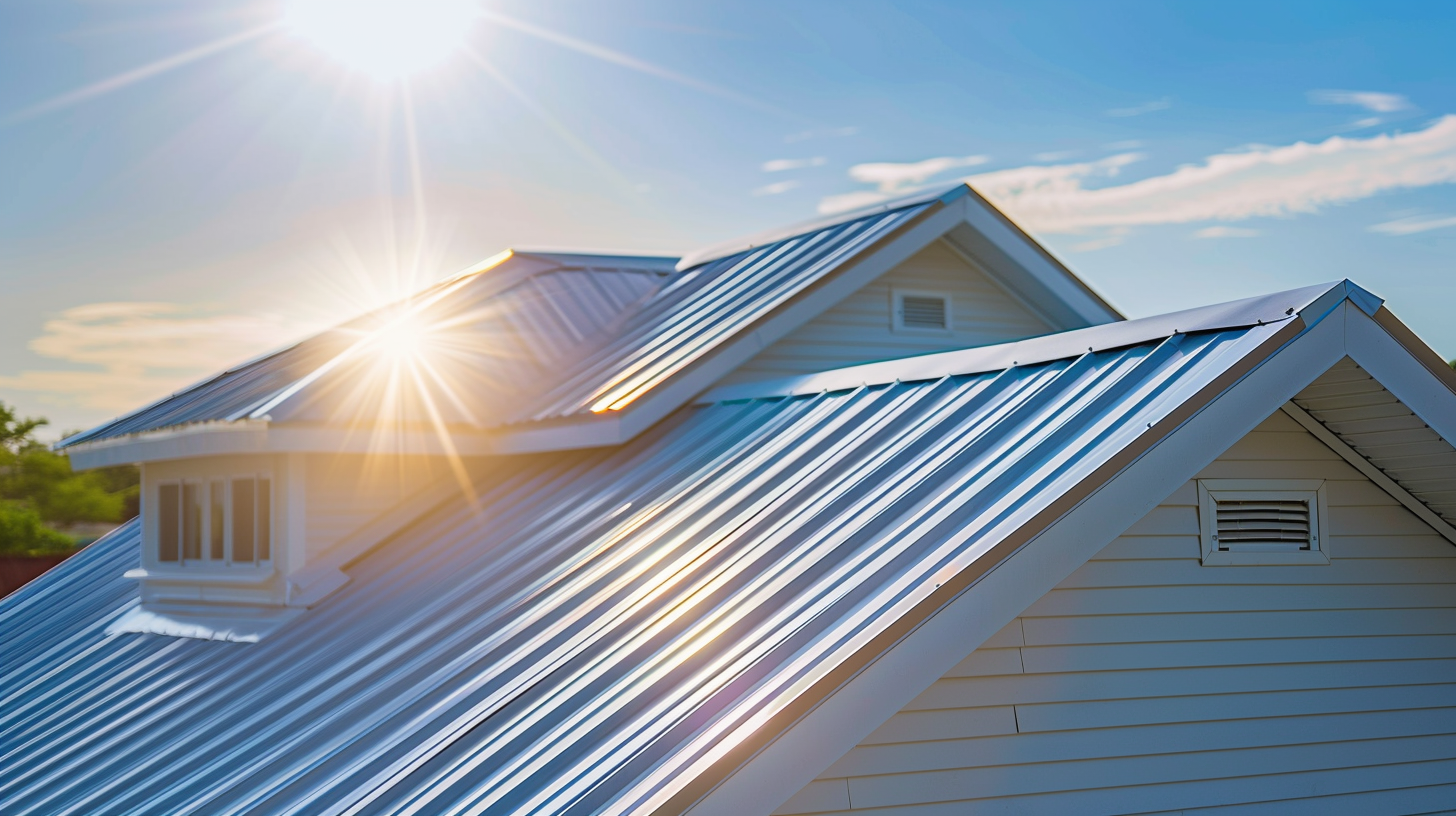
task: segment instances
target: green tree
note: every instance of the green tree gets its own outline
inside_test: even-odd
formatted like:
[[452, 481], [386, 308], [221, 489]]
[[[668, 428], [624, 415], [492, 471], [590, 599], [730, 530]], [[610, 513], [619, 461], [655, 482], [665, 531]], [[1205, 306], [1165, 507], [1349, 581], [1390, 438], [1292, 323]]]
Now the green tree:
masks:
[[0, 401], [0, 553], [29, 555], [69, 551], [79, 540], [54, 528], [86, 522], [118, 523], [137, 514], [140, 475], [135, 467], [115, 467], [80, 473], [72, 472], [68, 458], [56, 453], [34, 438], [36, 429], [48, 423], [44, 418], [19, 417], [13, 408]]

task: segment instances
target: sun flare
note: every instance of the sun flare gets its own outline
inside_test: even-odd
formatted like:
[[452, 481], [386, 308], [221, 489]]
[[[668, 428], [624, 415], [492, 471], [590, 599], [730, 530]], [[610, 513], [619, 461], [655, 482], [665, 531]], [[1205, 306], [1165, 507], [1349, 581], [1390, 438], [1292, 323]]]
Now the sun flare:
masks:
[[321, 51], [349, 67], [382, 80], [397, 79], [434, 66], [456, 53], [480, 15], [475, 0], [292, 0], [287, 5], [284, 19], [288, 29]]

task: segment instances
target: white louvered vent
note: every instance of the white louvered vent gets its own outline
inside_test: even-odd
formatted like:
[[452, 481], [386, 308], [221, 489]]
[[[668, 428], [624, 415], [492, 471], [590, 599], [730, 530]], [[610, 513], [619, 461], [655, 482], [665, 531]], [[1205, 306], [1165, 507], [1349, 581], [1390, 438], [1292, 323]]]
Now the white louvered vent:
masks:
[[1256, 565], [1329, 564], [1329, 553], [1320, 535], [1327, 516], [1324, 485], [1322, 480], [1251, 480], [1211, 479], [1198, 481], [1201, 550], [1203, 564], [1207, 566], [1234, 565]]
[[1217, 548], [1221, 551], [1291, 552], [1311, 549], [1311, 502], [1299, 500], [1220, 500], [1215, 502]]
[[894, 328], [898, 330], [923, 331], [947, 331], [950, 326], [950, 297], [944, 294], [924, 292], [906, 292], [896, 291], [894, 295], [893, 309], [894, 315]]

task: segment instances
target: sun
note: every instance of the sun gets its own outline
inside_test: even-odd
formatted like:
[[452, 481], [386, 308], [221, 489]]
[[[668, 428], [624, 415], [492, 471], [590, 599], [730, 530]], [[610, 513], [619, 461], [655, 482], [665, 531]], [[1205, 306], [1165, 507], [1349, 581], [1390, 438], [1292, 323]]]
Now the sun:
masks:
[[395, 80], [436, 65], [458, 49], [479, 17], [476, 0], [290, 0], [286, 6], [284, 21], [288, 29], [321, 51], [351, 68], [381, 80]]

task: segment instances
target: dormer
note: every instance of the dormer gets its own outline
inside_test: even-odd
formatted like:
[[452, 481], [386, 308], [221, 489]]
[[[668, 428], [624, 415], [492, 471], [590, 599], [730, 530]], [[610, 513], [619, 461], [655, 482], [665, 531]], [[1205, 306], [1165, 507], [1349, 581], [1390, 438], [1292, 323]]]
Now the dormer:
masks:
[[342, 567], [460, 488], [447, 463], [437, 456], [291, 454], [208, 455], [142, 464], [142, 567], [127, 574], [140, 582], [140, 608], [112, 627], [116, 631], [146, 632], [243, 641], [257, 640], [347, 582]]

